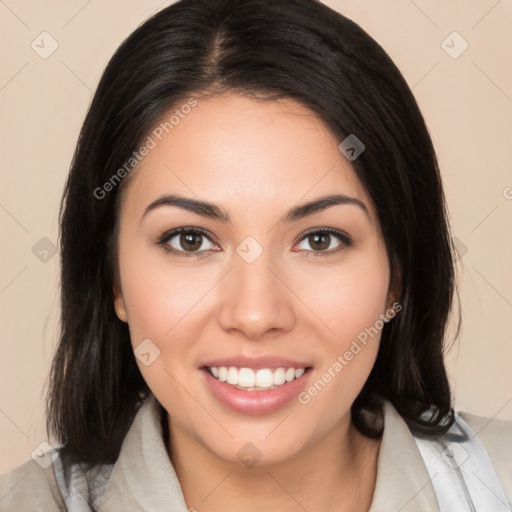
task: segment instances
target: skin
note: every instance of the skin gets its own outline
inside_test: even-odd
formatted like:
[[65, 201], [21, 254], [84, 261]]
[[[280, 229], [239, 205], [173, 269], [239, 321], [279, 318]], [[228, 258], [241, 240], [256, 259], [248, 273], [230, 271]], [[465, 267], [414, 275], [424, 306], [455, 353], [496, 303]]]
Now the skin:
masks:
[[[396, 299], [391, 292], [389, 262], [376, 215], [370, 200], [338, 147], [339, 142], [315, 114], [293, 100], [261, 101], [231, 93], [199, 100], [197, 106], [154, 148], [134, 172], [126, 188], [120, 211], [119, 252], [120, 283], [115, 285], [115, 305], [118, 318], [128, 323], [134, 349], [148, 337], [161, 353], [148, 367], [136, 359], [143, 377], [169, 415], [169, 453], [181, 484], [188, 508], [212, 511], [369, 510], [374, 489], [380, 441], [367, 439], [356, 430], [350, 419], [350, 407], [367, 379], [377, 356], [380, 335], [375, 337], [305, 406], [294, 400], [274, 413], [248, 415], [232, 411], [217, 401], [206, 386], [198, 366], [206, 360], [239, 354], [273, 354], [313, 363], [307, 386], [316, 381], [350, 346], [359, 333], [376, 322]], [[210, 219], [176, 206], [161, 206], [144, 215], [147, 205], [169, 192], [212, 202], [230, 212], [230, 222]], [[190, 226], [203, 228], [216, 239], [201, 238], [191, 257], [174, 257], [155, 243], [170, 229]], [[368, 211], [354, 205], [336, 205], [293, 222], [280, 222], [282, 215], [292, 207], [335, 192], [361, 200]], [[320, 251], [305, 231], [329, 227], [341, 230], [353, 238], [353, 246], [346, 247], [334, 236], [326, 238], [324, 256], [314, 257]], [[258, 241], [264, 252], [250, 264], [236, 253], [236, 248], [248, 235]], [[245, 467], [236, 455], [250, 441], [262, 455], [256, 466]], [[166, 244], [186, 253], [178, 235]]]

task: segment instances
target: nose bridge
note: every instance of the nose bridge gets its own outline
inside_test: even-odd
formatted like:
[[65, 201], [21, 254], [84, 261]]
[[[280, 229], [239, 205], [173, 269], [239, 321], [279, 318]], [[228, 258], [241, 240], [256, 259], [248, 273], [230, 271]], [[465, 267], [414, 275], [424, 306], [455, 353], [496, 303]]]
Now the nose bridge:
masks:
[[220, 319], [222, 327], [226, 330], [236, 329], [243, 332], [247, 337], [258, 338], [270, 330], [291, 328], [294, 318], [291, 299], [291, 293], [281, 280], [272, 256], [273, 251], [269, 249], [264, 250], [255, 240], [250, 237], [237, 246], [236, 252], [233, 256], [233, 268], [223, 290], [223, 296]]

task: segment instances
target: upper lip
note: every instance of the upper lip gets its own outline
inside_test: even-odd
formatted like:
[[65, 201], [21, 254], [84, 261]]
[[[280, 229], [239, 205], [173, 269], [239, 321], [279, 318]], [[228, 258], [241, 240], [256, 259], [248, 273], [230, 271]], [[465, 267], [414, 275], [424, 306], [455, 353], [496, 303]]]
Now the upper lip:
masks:
[[239, 355], [222, 358], [209, 360], [202, 364], [201, 367], [236, 367], [240, 368], [244, 367], [254, 369], [260, 369], [264, 368], [275, 369], [282, 367], [287, 368], [293, 368], [297, 369], [302, 368], [306, 368], [312, 366], [310, 362], [306, 362], [294, 360], [287, 358], [273, 355], [247, 356]]

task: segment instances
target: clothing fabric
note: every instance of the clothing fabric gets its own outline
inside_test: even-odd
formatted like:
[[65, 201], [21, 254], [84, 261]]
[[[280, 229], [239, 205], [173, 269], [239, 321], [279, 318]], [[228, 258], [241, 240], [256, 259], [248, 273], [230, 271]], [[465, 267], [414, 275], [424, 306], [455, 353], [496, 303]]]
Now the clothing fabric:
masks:
[[[46, 469], [42, 468], [36, 461], [30, 460], [6, 474], [0, 476], [0, 512], [17, 512], [34, 511], [55, 512], [60, 511], [83, 512], [96, 509], [101, 512], [189, 512], [180, 484], [167, 452], [164, 440], [159, 405], [154, 395], [150, 394], [139, 409], [125, 438], [116, 464], [101, 466], [85, 472], [81, 465], [70, 466], [62, 456]], [[383, 401], [384, 431], [378, 457], [376, 486], [369, 512], [434, 512], [439, 510], [433, 484], [415, 439], [407, 425], [389, 401]], [[512, 480], [512, 421], [492, 419], [461, 412], [460, 416], [478, 436], [487, 452], [509, 503], [498, 502], [497, 512], [511, 510]]]
[[440, 512], [476, 512], [502, 509], [507, 503], [507, 498], [486, 449], [476, 434], [459, 415], [455, 413], [455, 421], [446, 433], [435, 438], [414, 436], [434, 488]]

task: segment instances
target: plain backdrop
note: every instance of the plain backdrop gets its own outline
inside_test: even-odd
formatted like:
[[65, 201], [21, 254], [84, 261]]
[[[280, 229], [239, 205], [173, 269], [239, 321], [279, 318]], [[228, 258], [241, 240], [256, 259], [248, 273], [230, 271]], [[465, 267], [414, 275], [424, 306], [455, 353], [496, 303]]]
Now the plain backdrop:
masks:
[[[50, 363], [57, 339], [59, 307], [58, 283], [59, 257], [54, 253], [58, 234], [58, 207], [80, 126], [105, 65], [123, 39], [152, 14], [169, 3], [147, 0], [56, 0], [50, 1], [0, 0], [0, 110], [1, 116], [0, 243], [0, 472], [5, 472], [27, 460], [41, 442], [46, 441], [44, 400]], [[449, 1], [443, 0], [352, 0], [329, 0], [325, 3], [357, 22], [390, 54], [412, 89], [429, 127], [441, 166], [454, 234], [460, 253], [460, 289], [463, 323], [460, 337], [446, 357], [456, 397], [456, 408], [492, 417], [512, 418], [512, 381], [510, 367], [512, 356], [512, 275], [509, 268], [512, 261], [512, 71], [512, 2], [508, 0]]]

